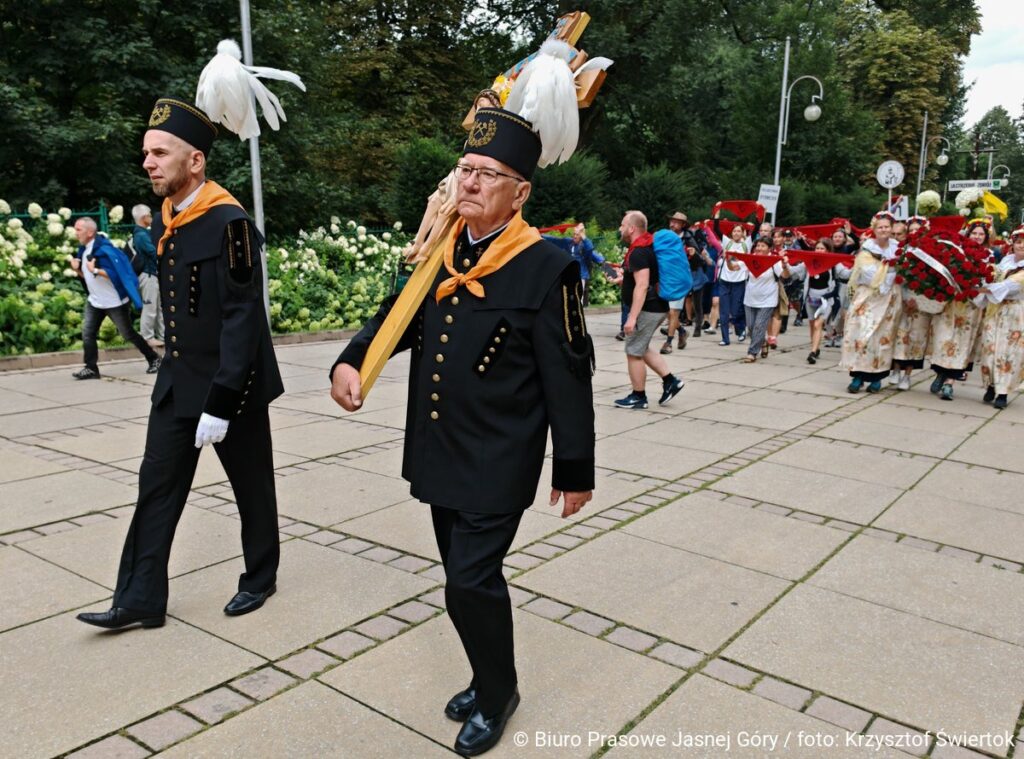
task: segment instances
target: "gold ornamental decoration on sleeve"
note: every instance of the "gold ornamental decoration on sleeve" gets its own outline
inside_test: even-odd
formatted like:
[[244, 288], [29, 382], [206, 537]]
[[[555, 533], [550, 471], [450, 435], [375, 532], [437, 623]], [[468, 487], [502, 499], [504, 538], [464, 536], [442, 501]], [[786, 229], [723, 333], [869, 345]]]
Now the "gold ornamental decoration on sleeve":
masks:
[[[404, 251], [406, 263], [417, 263], [416, 267], [367, 350], [360, 372], [364, 400], [431, 289], [442, 264], [444, 245], [457, 220], [456, 201], [457, 182], [453, 172], [438, 183], [437, 189], [431, 196], [414, 240]], [[581, 109], [591, 105], [604, 81], [607, 69], [613, 62], [605, 58], [590, 58], [585, 51], [575, 47], [591, 18], [586, 12], [575, 11], [559, 18], [547, 39], [559, 41], [569, 46], [567, 63], [575, 90], [576, 108]], [[463, 123], [469, 147], [483, 147], [494, 138], [493, 125], [475, 129], [474, 121], [477, 107], [504, 107], [519, 77], [543, 52], [538, 50], [496, 77], [490, 87], [478, 94]], [[575, 135], [572, 148], [565, 153], [567, 158], [575, 147]], [[567, 91], [571, 102], [572, 89]]]

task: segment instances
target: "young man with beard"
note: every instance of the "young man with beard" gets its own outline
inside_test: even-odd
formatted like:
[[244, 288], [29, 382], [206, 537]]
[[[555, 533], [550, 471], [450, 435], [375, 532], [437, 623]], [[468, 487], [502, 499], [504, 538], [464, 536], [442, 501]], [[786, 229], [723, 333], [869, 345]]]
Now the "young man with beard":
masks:
[[160, 299], [165, 323], [166, 352], [154, 386], [144, 457], [139, 472], [139, 499], [123, 548], [112, 608], [105, 612], [78, 614], [78, 620], [110, 630], [129, 626], [156, 627], [164, 625], [168, 594], [167, 565], [175, 529], [189, 493], [202, 447], [212, 443], [230, 481], [241, 518], [245, 571], [239, 578], [238, 591], [223, 610], [230, 616], [257, 610], [275, 590], [279, 545], [268, 404], [283, 392], [263, 300], [261, 236], [241, 206], [225, 189], [206, 177], [206, 159], [218, 130], [201, 110], [183, 101], [164, 97], [155, 103], [143, 141], [143, 164], [156, 195], [164, 198], [161, 217], [153, 222], [152, 233], [159, 260]]

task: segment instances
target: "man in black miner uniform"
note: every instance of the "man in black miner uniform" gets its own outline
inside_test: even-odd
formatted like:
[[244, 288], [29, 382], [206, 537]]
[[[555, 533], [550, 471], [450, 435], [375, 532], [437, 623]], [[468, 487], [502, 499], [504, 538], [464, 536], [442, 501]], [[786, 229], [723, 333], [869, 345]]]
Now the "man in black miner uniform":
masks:
[[[496, 744], [519, 701], [514, 659], [511, 603], [501, 567], [525, 509], [535, 501], [549, 426], [553, 442], [552, 506], [564, 496], [563, 518], [577, 512], [590, 499], [594, 483], [594, 420], [592, 390], [593, 347], [583, 318], [579, 267], [566, 252], [546, 241], [522, 220], [520, 210], [530, 194], [530, 180], [542, 148], [528, 121], [503, 109], [479, 108], [462, 156], [455, 169], [458, 220], [445, 245], [445, 264], [396, 350], [412, 350], [402, 477], [411, 482], [411, 495], [430, 505], [435, 534], [446, 573], [446, 606], [473, 670], [469, 687], [455, 695], [443, 710], [449, 718], [464, 723], [454, 746], [457, 753], [476, 756]], [[391, 297], [350, 343], [331, 369], [332, 397], [350, 412], [361, 405], [359, 370], [368, 348], [395, 300]]]
[[152, 235], [158, 250], [160, 291], [165, 327], [166, 353], [154, 387], [145, 452], [139, 475], [139, 499], [123, 548], [112, 608], [107, 612], [78, 614], [81, 621], [104, 628], [119, 628], [138, 623], [147, 628], [164, 625], [168, 591], [167, 564], [175, 529], [188, 496], [202, 447], [212, 442], [231, 483], [241, 518], [245, 572], [240, 576], [238, 592], [223, 610], [233, 616], [258, 609], [275, 589], [279, 544], [268, 404], [283, 392], [262, 295], [261, 237], [244, 210], [227, 191], [205, 177], [206, 157], [218, 131], [201, 110], [183, 101], [164, 98], [156, 102], [143, 143], [144, 164], [155, 193], [164, 199], [161, 217], [153, 222]]

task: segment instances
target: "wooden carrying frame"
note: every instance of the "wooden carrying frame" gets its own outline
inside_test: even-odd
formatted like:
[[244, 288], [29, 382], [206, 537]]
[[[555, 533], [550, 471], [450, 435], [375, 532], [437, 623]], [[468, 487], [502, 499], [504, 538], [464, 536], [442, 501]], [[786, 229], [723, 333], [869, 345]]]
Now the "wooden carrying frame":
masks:
[[[425, 246], [427, 252], [420, 260], [368, 349], [360, 371], [362, 397], [365, 399], [418, 309], [428, 295], [442, 264], [444, 246], [457, 217], [457, 211], [451, 210], [446, 217], [432, 221], [425, 217], [421, 229], [427, 225], [431, 230]], [[574, 46], [591, 20], [586, 12], [575, 11], [559, 18], [550, 36]], [[577, 77], [577, 101], [580, 108], [590, 106], [605, 77], [605, 72], [594, 70]], [[586, 61], [588, 55], [579, 49], [569, 65], [574, 71]], [[504, 73], [506, 79], [520, 71], [537, 53], [534, 53]], [[467, 128], [472, 125], [475, 113], [475, 103], [462, 125]], [[428, 206], [427, 217], [435, 212]]]

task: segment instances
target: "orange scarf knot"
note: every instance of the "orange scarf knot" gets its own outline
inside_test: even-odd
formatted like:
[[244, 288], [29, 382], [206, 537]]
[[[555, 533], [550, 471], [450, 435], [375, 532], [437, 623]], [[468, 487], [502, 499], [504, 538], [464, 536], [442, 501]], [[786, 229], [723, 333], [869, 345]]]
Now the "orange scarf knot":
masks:
[[161, 210], [163, 223], [165, 227], [157, 247], [158, 256], [162, 255], [165, 243], [173, 234], [175, 230], [199, 218], [212, 208], [218, 205], [228, 204], [242, 208], [241, 204], [225, 189], [211, 180], [206, 180], [190, 207], [173, 216], [173, 205], [170, 198], [164, 198]]
[[456, 221], [445, 243], [443, 261], [446, 269], [451, 276], [440, 283], [436, 292], [436, 299], [438, 303], [444, 298], [452, 294], [461, 286], [465, 286], [471, 294], [482, 299], [486, 296], [484, 287], [478, 280], [498, 270], [524, 250], [542, 239], [537, 229], [528, 225], [523, 219], [521, 212], [517, 212], [508, 225], [487, 248], [476, 264], [467, 273], [460, 273], [454, 267], [454, 252], [456, 243], [465, 226], [465, 220], [460, 218]]

